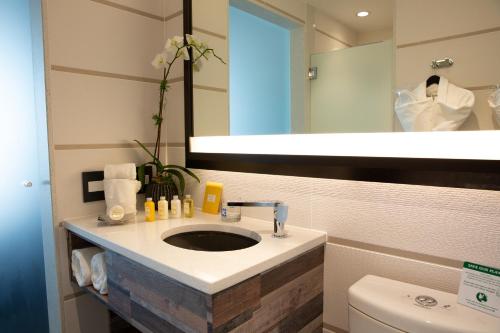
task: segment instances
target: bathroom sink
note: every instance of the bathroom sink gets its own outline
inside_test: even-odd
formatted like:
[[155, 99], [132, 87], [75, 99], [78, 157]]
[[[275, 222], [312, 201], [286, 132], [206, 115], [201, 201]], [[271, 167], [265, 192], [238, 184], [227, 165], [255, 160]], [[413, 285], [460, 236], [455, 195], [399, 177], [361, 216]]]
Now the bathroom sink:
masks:
[[164, 238], [163, 241], [173, 246], [191, 250], [200, 251], [218, 252], [225, 251], [232, 251], [239, 250], [251, 247], [259, 243], [261, 239], [258, 234], [239, 228], [223, 228], [212, 226], [205, 226], [196, 230], [180, 230]]

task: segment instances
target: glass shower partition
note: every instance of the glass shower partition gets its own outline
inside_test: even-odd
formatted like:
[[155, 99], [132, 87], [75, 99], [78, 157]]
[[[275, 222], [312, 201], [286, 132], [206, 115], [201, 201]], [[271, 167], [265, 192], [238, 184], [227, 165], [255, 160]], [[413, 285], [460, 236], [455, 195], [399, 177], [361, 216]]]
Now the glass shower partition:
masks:
[[358, 46], [317, 54], [311, 55], [311, 66], [317, 68], [317, 78], [311, 81], [311, 133], [349, 133], [372, 132], [393, 132], [393, 101], [392, 93], [393, 71], [393, 45], [391, 41], [385, 41], [366, 45]]

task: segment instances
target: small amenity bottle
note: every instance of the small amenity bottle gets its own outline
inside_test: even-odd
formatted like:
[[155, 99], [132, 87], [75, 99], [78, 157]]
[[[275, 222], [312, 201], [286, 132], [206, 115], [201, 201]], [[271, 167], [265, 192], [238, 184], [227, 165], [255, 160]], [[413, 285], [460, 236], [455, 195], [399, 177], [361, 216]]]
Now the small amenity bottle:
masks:
[[161, 220], [167, 220], [168, 218], [168, 203], [165, 196], [161, 196], [159, 201], [158, 202], [158, 219]]
[[146, 202], [145, 203], [145, 219], [147, 222], [151, 222], [155, 221], [155, 205], [151, 197], [148, 197]]
[[171, 209], [172, 217], [175, 218], [180, 218], [182, 217], [182, 213], [181, 202], [176, 194], [173, 198], [171, 201]]
[[192, 218], [194, 215], [194, 202], [190, 195], [186, 195], [183, 202], [184, 217], [187, 218]]

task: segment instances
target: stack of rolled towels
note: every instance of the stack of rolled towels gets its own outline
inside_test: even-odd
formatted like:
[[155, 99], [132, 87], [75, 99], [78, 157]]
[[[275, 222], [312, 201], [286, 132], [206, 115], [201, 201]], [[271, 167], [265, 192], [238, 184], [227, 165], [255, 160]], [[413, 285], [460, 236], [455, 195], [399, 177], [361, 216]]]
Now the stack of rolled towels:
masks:
[[136, 167], [134, 163], [126, 163], [124, 164], [120, 164], [106, 165], [104, 169], [104, 182], [103, 180], [106, 205], [106, 213], [107, 217], [113, 220], [117, 219], [111, 211], [122, 211], [122, 216], [118, 216], [120, 220], [127, 220], [135, 217], [137, 211], [136, 206], [136, 193], [141, 189], [141, 183], [136, 180]]
[[96, 247], [89, 247], [87, 248], [72, 250], [71, 265], [73, 275], [80, 287], [84, 287], [92, 285], [99, 293], [104, 295], [108, 293], [107, 282], [107, 274], [105, 262], [105, 253], [100, 249]]

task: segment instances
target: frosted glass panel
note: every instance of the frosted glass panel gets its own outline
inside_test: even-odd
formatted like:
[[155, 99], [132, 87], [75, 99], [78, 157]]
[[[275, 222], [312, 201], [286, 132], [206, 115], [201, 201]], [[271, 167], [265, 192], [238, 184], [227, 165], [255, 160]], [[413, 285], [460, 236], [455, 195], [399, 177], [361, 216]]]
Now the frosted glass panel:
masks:
[[[40, 187], [37, 141], [47, 139], [38, 137], [35, 106], [29, 0], [8, 0], [0, 2], [0, 44], [2, 48], [0, 55], [0, 138], [1, 145], [0, 182], [0, 332], [48, 332], [48, 328], [40, 208]], [[31, 181], [32, 187], [25, 186], [25, 181]], [[46, 132], [39, 135], [46, 136]]]
[[311, 81], [311, 133], [354, 132], [389, 132], [393, 130], [392, 84], [393, 71], [392, 51], [392, 41], [387, 41], [318, 54], [311, 56], [311, 65], [319, 70], [317, 79]]

